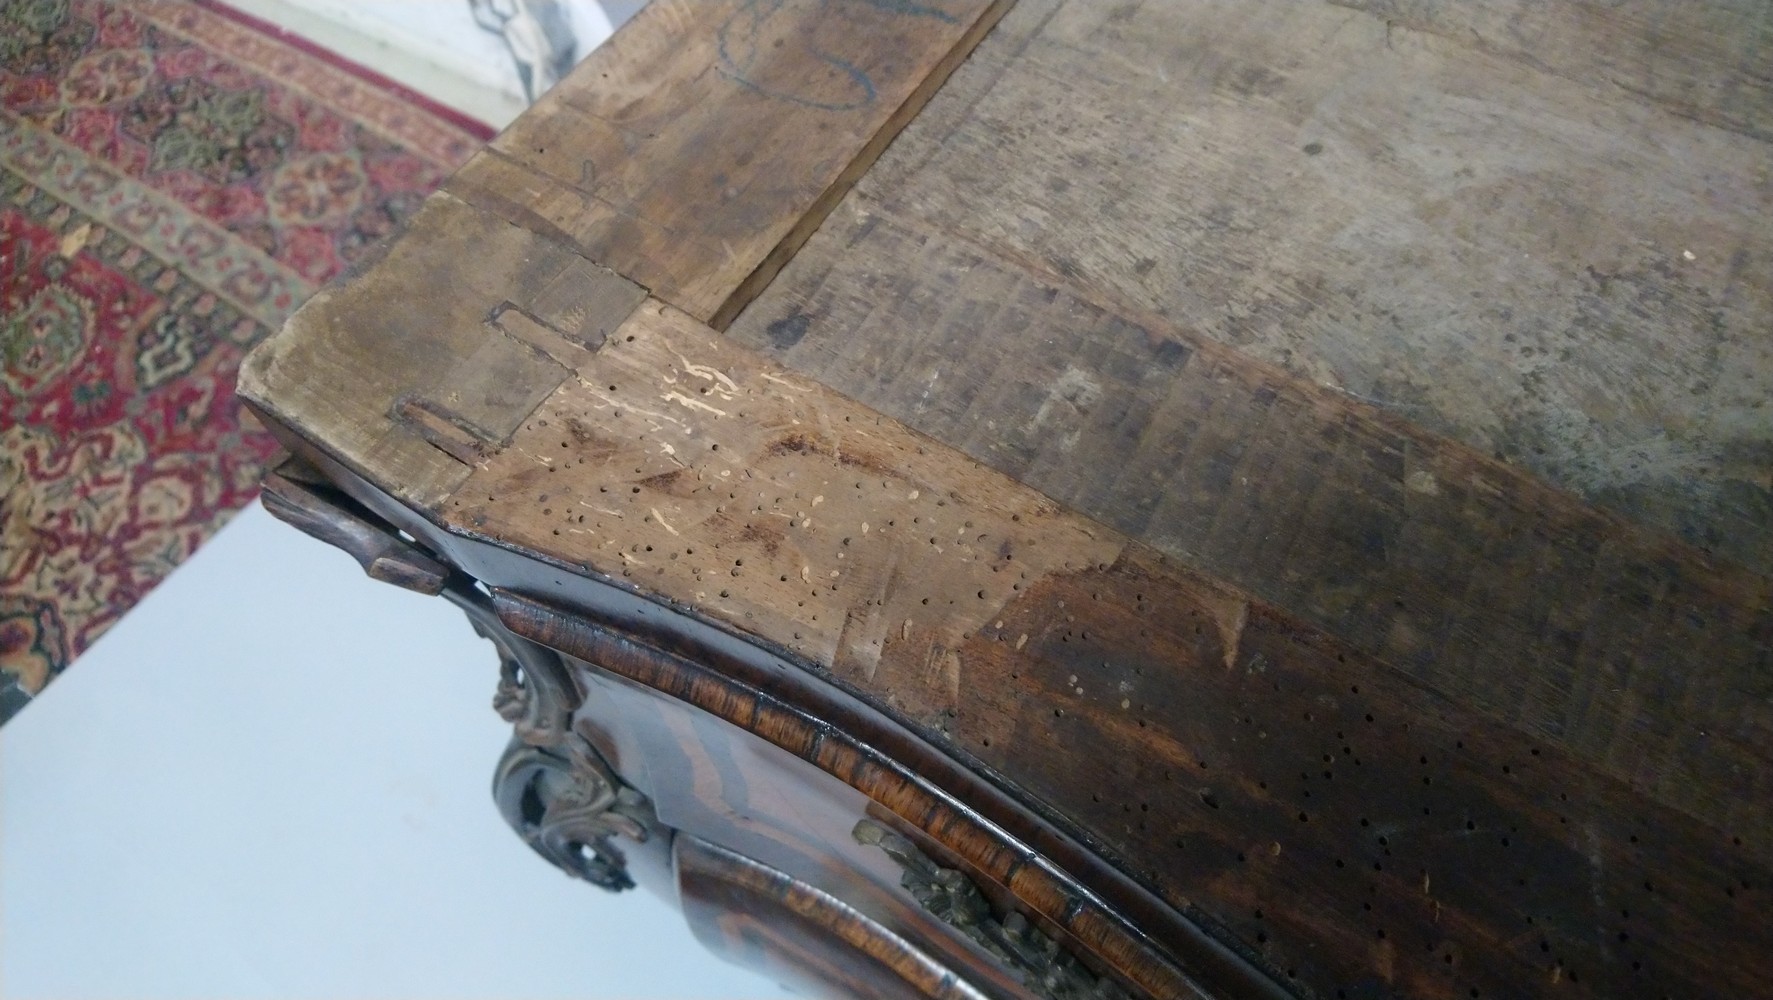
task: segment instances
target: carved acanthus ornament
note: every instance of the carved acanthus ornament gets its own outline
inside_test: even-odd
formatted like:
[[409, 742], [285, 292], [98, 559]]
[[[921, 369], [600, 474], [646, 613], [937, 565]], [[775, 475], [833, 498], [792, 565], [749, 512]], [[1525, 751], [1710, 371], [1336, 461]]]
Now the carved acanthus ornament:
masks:
[[613, 840], [620, 835], [642, 843], [648, 838], [652, 815], [645, 797], [621, 781], [599, 752], [572, 727], [572, 716], [585, 697], [557, 653], [509, 633], [480, 591], [451, 587], [443, 594], [466, 613], [478, 634], [495, 644], [500, 656], [500, 677], [492, 705], [501, 717], [513, 724], [515, 736], [495, 771], [493, 794], [504, 819], [530, 847], [561, 870], [605, 889], [619, 891], [633, 887], [624, 856]]
[[1012, 910], [1000, 918], [978, 887], [963, 872], [938, 865], [909, 840], [866, 818], [856, 825], [851, 833], [859, 843], [876, 846], [893, 858], [902, 869], [901, 884], [927, 912], [956, 929], [1022, 977], [1025, 986], [1048, 1000], [1128, 1000], [1129, 995], [1116, 983], [1089, 970], [1052, 938]]
[[517, 739], [531, 746], [554, 747], [563, 745], [571, 735], [571, 717], [584, 698], [560, 657], [551, 650], [513, 635], [503, 626], [485, 595], [478, 590], [453, 584], [443, 590], [442, 595], [465, 613], [477, 634], [493, 643], [500, 657], [500, 676], [493, 702], [494, 709], [505, 720], [512, 723]]
[[619, 782], [598, 754], [575, 735], [567, 744], [564, 752], [530, 746], [514, 738], [495, 773], [494, 795], [502, 815], [523, 840], [542, 857], [569, 874], [612, 892], [635, 886], [627, 872], [625, 857], [613, 841], [619, 834], [643, 843], [649, 835], [650, 810], [643, 795]]
[[500, 676], [493, 707], [514, 729], [515, 736], [495, 773], [494, 796], [505, 819], [531, 847], [562, 870], [613, 892], [632, 887], [623, 855], [612, 840], [619, 835], [644, 842], [652, 816], [644, 795], [622, 783], [598, 751], [572, 727], [572, 716], [585, 697], [559, 654], [507, 631], [483, 590], [371, 511], [329, 486], [308, 466], [292, 458], [265, 479], [264, 504], [273, 515], [353, 555], [371, 577], [427, 594], [439, 594], [463, 611], [478, 634], [492, 642], [500, 655]]

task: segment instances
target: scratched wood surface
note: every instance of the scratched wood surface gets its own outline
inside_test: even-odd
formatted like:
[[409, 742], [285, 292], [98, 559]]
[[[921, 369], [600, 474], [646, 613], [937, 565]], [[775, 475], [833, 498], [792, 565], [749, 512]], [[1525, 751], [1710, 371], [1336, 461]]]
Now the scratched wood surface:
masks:
[[338, 453], [349, 466], [396, 483], [396, 497], [431, 506], [456, 485], [479, 454], [502, 447], [510, 430], [567, 376], [575, 348], [593, 347], [647, 292], [723, 326], [769, 279], [1001, 15], [1008, 3], [989, 0], [850, 0], [661, 0], [651, 4], [431, 197], [397, 246], [371, 256], [351, 279], [314, 297], [244, 368], [239, 393]]
[[[1519, 729], [1475, 700], [1429, 689], [1381, 656], [1072, 511], [656, 302], [646, 303], [514, 434], [512, 446], [482, 464], [445, 508], [446, 523], [573, 563], [800, 656], [1065, 815], [1169, 899], [1244, 947], [1282, 982], [1331, 994], [1432, 996], [1507, 995], [1563, 983], [1597, 995], [1755, 991], [1773, 971], [1773, 940], [1751, 913], [1772, 874], [1762, 799], [1750, 794], [1737, 823], [1717, 826], [1688, 815], [1571, 740]], [[1747, 785], [1711, 778], [1705, 801], [1717, 805]], [[1762, 761], [1749, 753], [1735, 761], [1745, 775]]]
[[[1773, 319], [1773, 156], [1749, 123], [1773, 120], [1759, 68], [1773, 53], [1737, 40], [1768, 25], [1768, 8], [1702, 4], [1569, 6], [1398, 4], [1390, 20], [1328, 4], [1135, 5], [1021, 4], [729, 334], [1113, 526], [1300, 614], [1445, 693], [1581, 754], [1603, 769], [1720, 828], [1768, 825], [1773, 794], [1769, 581], [1773, 560], [1773, 341], [1757, 333]], [[1658, 88], [1606, 86], [1597, 67], [1660, 51]], [[1687, 106], [1705, 93], [1734, 127], [1720, 127]], [[1509, 45], [1479, 44], [1502, 25]]]
[[[424, 508], [438, 502], [459, 484], [480, 451], [500, 447], [518, 421], [566, 378], [571, 370], [548, 352], [572, 362], [573, 352], [595, 344], [642, 299], [641, 288], [552, 241], [439, 193], [430, 198], [408, 227], [407, 235], [358, 277], [321, 291], [244, 362], [237, 391], [310, 440], [321, 441], [351, 467], [371, 473], [398, 498]], [[517, 315], [527, 309], [530, 322], [519, 325]]]
[[[1228, 2], [1122, 4], [1029, 0], [1012, 16], [875, 167], [850, 203], [1050, 281], [1087, 290], [1384, 409], [1763, 574], [1773, 571], [1773, 342], [1765, 334], [1773, 307], [1773, 160], [1765, 131], [1773, 126], [1773, 10], [1761, 3], [1370, 3], [1377, 15], [1328, 3]], [[897, 274], [893, 293], [846, 274], [826, 294], [852, 311], [891, 297], [930, 300], [929, 313], [990, 305], [986, 284], [941, 295], [916, 272]], [[766, 325], [792, 317], [832, 249], [802, 256], [738, 333], [747, 344], [764, 345]], [[902, 398], [918, 400], [945, 357], [900, 348]], [[848, 317], [808, 329], [859, 352]]]
[[1769, 995], [1773, 962], [1763, 911], [1773, 868], [1773, 163], [1773, 8], [1743, 0], [1094, 3], [810, 2], [658, 4], [452, 183], [381, 263], [311, 308], [249, 363], [241, 390], [279, 424], [448, 530], [434, 544], [461, 566], [488, 540], [547, 568], [485, 582], [571, 604], [574, 574], [672, 605], [875, 705], [1017, 796], [1286, 988], [1305, 996]]
[[761, 287], [1001, 14], [1007, 3], [990, 0], [854, 0], [832, 3], [657, 0], [448, 182], [450, 190], [547, 233], [642, 285], [662, 300], [720, 327]]
[[[889, 217], [845, 206], [763, 301], [776, 319], [742, 317], [734, 337], [761, 341], [796, 369], [875, 407], [1080, 511], [1293, 611], [1448, 694], [1583, 754], [1608, 771], [1723, 827], [1773, 823], [1773, 679], [1768, 660], [1773, 618], [1768, 579], [1590, 505], [1513, 467], [1154, 316], [1105, 307], [1056, 282], [986, 257], [953, 239], [899, 226]], [[768, 332], [798, 318], [808, 321], [804, 338], [781, 350]], [[866, 299], [846, 293], [881, 273], [891, 274], [893, 294]]]

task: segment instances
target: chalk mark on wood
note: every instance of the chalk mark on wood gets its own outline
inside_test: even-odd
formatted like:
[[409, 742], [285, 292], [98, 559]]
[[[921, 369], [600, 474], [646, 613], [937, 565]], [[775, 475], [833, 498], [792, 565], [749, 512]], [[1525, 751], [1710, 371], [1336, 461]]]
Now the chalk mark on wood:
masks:
[[[758, 81], [759, 60], [771, 19], [793, 0], [750, 0], [717, 29], [718, 72], [726, 79], [764, 96], [805, 107], [829, 111], [848, 111], [870, 106], [878, 99], [876, 85], [866, 71], [847, 59], [819, 48], [809, 37], [803, 40], [813, 58], [840, 73], [841, 87], [851, 95], [842, 100], [799, 92], [799, 87], [782, 87]], [[934, 19], [949, 24], [960, 23], [956, 16], [933, 5], [903, 0], [851, 0], [890, 14]], [[820, 0], [821, 13], [841, 21], [843, 16], [832, 11], [841, 0]], [[785, 44], [780, 38], [774, 44]]]

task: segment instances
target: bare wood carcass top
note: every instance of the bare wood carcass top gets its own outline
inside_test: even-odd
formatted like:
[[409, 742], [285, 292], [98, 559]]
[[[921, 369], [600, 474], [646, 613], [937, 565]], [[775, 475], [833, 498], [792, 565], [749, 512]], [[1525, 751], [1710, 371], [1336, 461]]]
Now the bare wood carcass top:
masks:
[[248, 362], [241, 392], [304, 460], [271, 481], [273, 507], [359, 555], [372, 573], [462, 602], [507, 654], [501, 704], [519, 731], [500, 783], [508, 817], [559, 864], [605, 885], [660, 879], [715, 948], [844, 991], [938, 995], [1640, 996], [1765, 995], [1773, 982], [1773, 934], [1759, 917], [1773, 882], [1773, 155], [1773, 8], [1745, 0], [1512, 3], [859, 0], [676, 3], [658, 0], [447, 184], [380, 260], [317, 299]]

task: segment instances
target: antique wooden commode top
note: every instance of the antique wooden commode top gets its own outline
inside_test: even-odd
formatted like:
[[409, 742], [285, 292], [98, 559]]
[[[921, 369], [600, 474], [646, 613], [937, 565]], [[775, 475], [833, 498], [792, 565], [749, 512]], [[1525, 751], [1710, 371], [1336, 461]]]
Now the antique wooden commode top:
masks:
[[554, 864], [611, 889], [638, 883], [671, 896], [711, 948], [821, 989], [864, 996], [1773, 996], [1773, 278], [1773, 8], [1757, 0], [1189, 0], [657, 0], [448, 183], [371, 266], [319, 296], [248, 361], [240, 391], [297, 456], [266, 483], [272, 511], [355, 554], [373, 576], [455, 600], [502, 652], [497, 706], [517, 731], [494, 791], [507, 820]]

